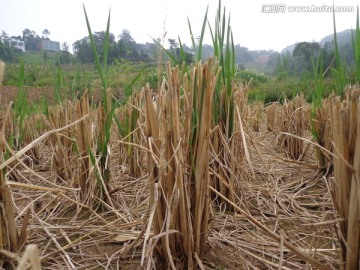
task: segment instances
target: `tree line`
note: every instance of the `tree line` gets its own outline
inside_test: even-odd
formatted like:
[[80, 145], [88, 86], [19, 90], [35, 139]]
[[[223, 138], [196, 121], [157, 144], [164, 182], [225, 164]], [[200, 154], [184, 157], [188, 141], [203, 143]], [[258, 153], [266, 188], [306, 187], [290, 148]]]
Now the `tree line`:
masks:
[[[137, 43], [133, 38], [129, 30], [124, 29], [118, 36], [118, 41], [113, 33], [109, 33], [108, 48], [108, 64], [123, 59], [130, 61], [156, 62], [158, 59], [160, 38], [155, 41], [157, 42]], [[78, 40], [73, 43], [73, 50], [74, 54], [81, 63], [93, 63], [94, 59], [89, 36], [87, 36], [79, 40]], [[93, 33], [93, 38], [99, 57], [103, 57], [102, 53], [104, 49], [103, 47], [106, 35], [106, 31], [101, 31]], [[173, 39], [169, 38], [167, 41], [169, 45], [168, 51], [180, 61], [180, 51], [179, 44]], [[186, 56], [186, 62], [193, 62], [193, 56], [190, 48], [184, 44], [184, 49]], [[166, 60], [166, 54], [162, 52], [162, 53]]]
[[[281, 53], [270, 50], [266, 50], [250, 51], [249, 49], [238, 44], [234, 46], [236, 61], [239, 69], [246, 69], [259, 70], [268, 74], [280, 77], [289, 75], [299, 77], [313, 72], [314, 60], [322, 54], [324, 68], [331, 67], [334, 57], [334, 46], [332, 42], [327, 42], [322, 45], [316, 42], [299, 42], [292, 51]], [[112, 63], [123, 60], [132, 61], [155, 62], [158, 60], [160, 38], [155, 42], [148, 42], [144, 44], [138, 43], [133, 39], [129, 30], [124, 29], [117, 37], [112, 33], [109, 34], [108, 63]], [[0, 58], [6, 61], [16, 61], [17, 56], [22, 53], [15, 50], [9, 46], [8, 42], [11, 38], [15, 38], [24, 41], [25, 45], [26, 51], [33, 51], [37, 50], [37, 42], [42, 39], [49, 39], [50, 33], [49, 29], [44, 29], [41, 36], [34, 31], [27, 28], [22, 31], [22, 36], [10, 36], [3, 30], [0, 39]], [[65, 42], [61, 44], [61, 50], [59, 53], [59, 62], [64, 63], [77, 62], [86, 64], [93, 63], [94, 59], [89, 36], [86, 36], [72, 43], [73, 53], [73, 57], [69, 51], [69, 45]], [[345, 63], [351, 66], [353, 60], [352, 53], [351, 42], [344, 41], [340, 46], [340, 51]], [[103, 45], [107, 34], [103, 31], [93, 33], [93, 36], [98, 54], [101, 58], [103, 55]], [[167, 38], [167, 50], [176, 58], [180, 60], [180, 49], [176, 39]], [[203, 61], [213, 55], [213, 46], [204, 43], [202, 50]], [[185, 44], [181, 44], [186, 54], [186, 61], [189, 63], [193, 62], [193, 50]], [[263, 56], [267, 57], [266, 63], [259, 63], [259, 58]], [[167, 54], [162, 51], [164, 62], [168, 59]], [[48, 55], [44, 51], [44, 61], [45, 63]]]
[[317, 61], [320, 56], [322, 57], [323, 66], [326, 68], [330, 68], [333, 64], [334, 57], [335, 55], [334, 50], [330, 43], [329, 43], [322, 47], [319, 43], [315, 42], [301, 42], [296, 44], [292, 52], [290, 51], [285, 52], [281, 53], [275, 53], [270, 56], [268, 63], [269, 70], [271, 70], [271, 75], [276, 75], [280, 79], [284, 77], [290, 76], [295, 77], [300, 77], [308, 75], [312, 75]]
[[[117, 41], [113, 33], [109, 33], [108, 63], [112, 63], [124, 59], [130, 61], [141, 61], [145, 62], [158, 61], [159, 45], [155, 42], [148, 42], [144, 44], [138, 43], [133, 39], [129, 30], [124, 29], [117, 37]], [[48, 29], [44, 29], [41, 36], [34, 31], [27, 28], [22, 31], [22, 36], [10, 36], [3, 30], [0, 39], [0, 59], [16, 62], [21, 52], [15, 48], [12, 48], [10, 44], [10, 40], [13, 39], [24, 41], [26, 51], [38, 51], [37, 45], [39, 41], [44, 39], [49, 40], [50, 32]], [[89, 35], [76, 41], [72, 44], [73, 52], [75, 61], [86, 64], [95, 62], [90, 42]], [[101, 58], [106, 34], [105, 31], [101, 31], [93, 33], [96, 48]], [[60, 57], [60, 63], [69, 63], [71, 59], [71, 55], [69, 49], [70, 45], [65, 42], [61, 44]], [[180, 51], [178, 43], [173, 39], [169, 38], [168, 41], [170, 45], [168, 51], [180, 59]], [[184, 44], [187, 62], [192, 62], [192, 56], [191, 49]], [[44, 52], [44, 62], [46, 62], [46, 52]], [[156, 41], [160, 44], [160, 38]], [[166, 54], [164, 54], [165, 60], [166, 58]]]
[[[125, 59], [131, 61], [151, 61], [151, 54], [156, 48], [149, 43], [145, 44], [139, 44], [135, 42], [128, 30], [123, 30], [121, 34], [118, 36], [119, 40], [117, 42], [113, 33], [109, 33], [108, 50], [108, 62], [112, 63], [116, 60]], [[94, 58], [89, 36], [83, 38], [74, 42], [72, 46], [74, 54], [81, 63], [94, 63]], [[95, 44], [99, 57], [103, 57], [104, 44], [106, 35], [106, 31], [102, 31], [93, 33], [93, 37]]]
[[[316, 71], [317, 62], [320, 56], [322, 60], [323, 72], [325, 77], [330, 75], [335, 65], [335, 50], [333, 41], [329, 41], [321, 45], [316, 42], [301, 42], [296, 44], [293, 50], [281, 53], [276, 52], [271, 55], [267, 64], [267, 67], [270, 75], [275, 75], [279, 80], [288, 76], [293, 77], [301, 78], [305, 76], [313, 76], [313, 72]], [[342, 42], [339, 46], [340, 57], [343, 64], [347, 68], [346, 72], [350, 77], [352, 76], [354, 64], [353, 48], [350, 40], [347, 42]]]

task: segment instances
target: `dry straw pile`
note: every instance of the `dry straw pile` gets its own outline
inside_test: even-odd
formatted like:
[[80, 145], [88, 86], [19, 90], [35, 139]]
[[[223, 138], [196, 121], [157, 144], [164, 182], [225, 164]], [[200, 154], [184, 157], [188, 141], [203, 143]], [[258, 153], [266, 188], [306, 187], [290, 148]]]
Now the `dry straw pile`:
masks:
[[339, 238], [342, 250], [341, 254], [343, 263], [342, 265], [343, 269], [359, 269], [360, 265], [360, 182], [360, 93], [360, 87], [355, 87], [347, 90], [344, 100], [333, 96], [330, 100], [331, 115], [330, 120], [334, 151], [334, 182], [332, 188], [332, 193], [334, 200], [335, 206], [339, 214]]

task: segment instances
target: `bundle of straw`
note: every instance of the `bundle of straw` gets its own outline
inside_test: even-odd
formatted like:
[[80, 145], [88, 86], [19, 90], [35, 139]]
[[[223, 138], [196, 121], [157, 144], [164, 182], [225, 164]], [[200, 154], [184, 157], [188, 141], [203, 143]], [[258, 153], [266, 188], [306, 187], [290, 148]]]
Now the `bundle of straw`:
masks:
[[[75, 149], [73, 140], [74, 134], [74, 130], [69, 128], [64, 131], [64, 134], [55, 133], [50, 135], [50, 142], [53, 150], [52, 157], [53, 160], [52, 165], [52, 170], [56, 175], [57, 180], [67, 180], [73, 179], [74, 168], [71, 164], [73, 163], [74, 149]], [[59, 128], [63, 127], [75, 121], [74, 116], [74, 110], [71, 103], [67, 102], [62, 105], [57, 105], [49, 108], [49, 115], [48, 119], [52, 129]]]
[[360, 253], [360, 157], [360, 101], [359, 97], [360, 89], [349, 91], [346, 94], [345, 100], [341, 101], [339, 97], [333, 97], [330, 99], [331, 119], [331, 129], [334, 151], [334, 176], [335, 182], [332, 188], [332, 193], [336, 208], [341, 219], [340, 224], [340, 238], [343, 269], [359, 269]]
[[[148, 85], [145, 90], [146, 134], [148, 142], [148, 162], [150, 193], [150, 206], [152, 210], [149, 225], [153, 227], [156, 253], [162, 267], [176, 269], [194, 269], [201, 264], [201, 260], [204, 256], [208, 230], [210, 199], [208, 187], [209, 183], [209, 154], [211, 118], [213, 95], [220, 69], [217, 64], [210, 60], [205, 65], [199, 64], [190, 72], [190, 76], [181, 74], [178, 68], [171, 69], [169, 63], [167, 67], [168, 81], [162, 84], [156, 106], [154, 105]], [[145, 239], [144, 246], [148, 243]]]
[[94, 167], [91, 161], [89, 153], [91, 151], [96, 152], [92, 149], [94, 149], [94, 128], [91, 123], [89, 101], [88, 95], [88, 91], [86, 89], [84, 93], [80, 100], [76, 102], [76, 110], [77, 118], [81, 118], [87, 116], [84, 120], [78, 123], [76, 127], [76, 133], [77, 137], [80, 160], [79, 173], [79, 184], [80, 188], [81, 200], [84, 204], [90, 205], [93, 203], [93, 199], [98, 190], [97, 181], [94, 175]]
[[[7, 183], [6, 176], [5, 172], [6, 168], [0, 170], [0, 199], [2, 206], [0, 209], [0, 249], [5, 249], [14, 252], [18, 252], [18, 242], [19, 238], [16, 224], [14, 216], [14, 211], [12, 205], [11, 191]], [[9, 104], [0, 129], [0, 164], [4, 162], [4, 154], [6, 142], [5, 139], [5, 135], [6, 125], [7, 121], [10, 116], [10, 112], [11, 104]], [[0, 61], [0, 88], [1, 86], [5, 67], [4, 63]], [[4, 261], [0, 259], [0, 267], [2, 267]]]
[[143, 163], [144, 156], [142, 149], [134, 146], [139, 145], [145, 145], [141, 131], [140, 127], [144, 124], [145, 121], [143, 111], [144, 107], [143, 103], [144, 97], [144, 91], [136, 91], [131, 95], [129, 102], [122, 106], [116, 109], [114, 115], [115, 115], [114, 119], [117, 125], [120, 137], [121, 144], [120, 145], [120, 153], [122, 153], [120, 156], [121, 160], [120, 161], [121, 164], [126, 163], [129, 169], [129, 174], [133, 177], [137, 177], [141, 176], [144, 168]]
[[296, 160], [300, 158], [304, 153], [304, 141], [298, 138], [303, 137], [307, 128], [308, 124], [306, 114], [305, 101], [303, 93], [297, 95], [294, 99], [290, 101], [285, 103], [282, 108], [282, 112], [281, 119], [279, 122], [281, 126], [281, 131], [285, 133], [289, 133], [297, 136], [296, 137], [283, 134], [283, 138], [282, 143], [285, 146], [287, 155], [291, 158]]
[[321, 149], [324, 148], [329, 151], [331, 151], [331, 140], [330, 135], [331, 137], [330, 124], [330, 108], [328, 99], [324, 99], [321, 105], [314, 110], [312, 119], [311, 120], [311, 130], [314, 138], [320, 147], [315, 147], [316, 155], [320, 169], [327, 169], [331, 164], [331, 158], [326, 152]]
[[266, 122], [267, 130], [278, 134], [280, 132], [279, 129], [278, 119], [277, 115], [279, 110], [279, 107], [277, 103], [273, 103], [268, 106], [267, 106], [265, 110], [266, 118]]

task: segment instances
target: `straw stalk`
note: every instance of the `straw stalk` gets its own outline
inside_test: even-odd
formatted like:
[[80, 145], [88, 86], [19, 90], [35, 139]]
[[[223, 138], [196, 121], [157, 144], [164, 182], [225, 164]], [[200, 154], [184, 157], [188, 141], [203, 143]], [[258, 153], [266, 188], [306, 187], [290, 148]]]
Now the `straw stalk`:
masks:
[[194, 269], [201, 264], [205, 251], [208, 229], [210, 203], [208, 186], [209, 182], [209, 151], [211, 116], [214, 90], [221, 69], [213, 61], [209, 61], [203, 65], [199, 64], [190, 71], [190, 81], [187, 74], [182, 75], [177, 67], [172, 69], [167, 64], [167, 74], [168, 80], [162, 84], [156, 106], [154, 105], [149, 87], [145, 87], [146, 135], [149, 149], [148, 156], [148, 162], [150, 193], [150, 207], [152, 211], [150, 220], [155, 236], [149, 241], [155, 241], [155, 251], [160, 265], [174, 269]]
[[335, 157], [334, 158], [334, 183], [332, 187], [332, 193], [336, 208], [341, 219], [339, 226], [339, 238], [341, 246], [342, 269], [350, 270], [351, 269], [359, 269], [360, 253], [360, 163], [360, 103], [359, 101], [360, 89], [355, 90], [348, 90], [345, 95], [345, 100], [341, 101], [339, 97], [333, 97], [330, 99], [331, 119], [331, 130]]

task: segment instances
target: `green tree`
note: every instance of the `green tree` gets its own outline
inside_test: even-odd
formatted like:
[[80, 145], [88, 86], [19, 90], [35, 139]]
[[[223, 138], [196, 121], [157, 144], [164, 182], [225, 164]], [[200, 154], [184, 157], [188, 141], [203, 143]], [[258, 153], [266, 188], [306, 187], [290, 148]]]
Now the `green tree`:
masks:
[[14, 60], [14, 56], [13, 51], [9, 46], [1, 41], [0, 42], [0, 59], [4, 61], [12, 61]]
[[65, 43], [62, 43], [62, 51], [69, 52], [69, 44], [68, 46], [67, 42], [63, 42]]
[[131, 35], [129, 30], [125, 29], [123, 29], [122, 33], [119, 35], [119, 39], [123, 41], [126, 46], [132, 46], [136, 43], [135, 42]]
[[294, 71], [296, 75], [299, 75], [306, 72], [312, 72], [313, 66], [313, 59], [317, 59], [321, 51], [321, 46], [316, 42], [301, 42], [297, 44], [296, 45], [293, 52], [294, 62]]
[[269, 59], [267, 63], [267, 68], [272, 71], [271, 74], [274, 75], [275, 75], [276, 71], [276, 67], [278, 62], [278, 60], [280, 57], [280, 53], [276, 52], [275, 52], [271, 54], [270, 53]]
[[289, 76], [291, 70], [290, 69], [290, 65], [291, 63], [290, 58], [290, 54], [288, 53], [284, 54], [280, 54], [276, 56], [278, 57], [275, 66], [275, 73], [278, 81], [282, 80], [287, 77]]
[[[145, 44], [137, 44], [133, 38], [128, 30], [124, 29], [116, 42], [114, 34], [110, 33], [109, 34], [108, 61], [108, 63], [113, 63], [117, 60], [125, 59], [131, 61], [151, 61], [150, 57], [152, 49], [149, 43]], [[80, 40], [75, 41], [73, 44], [73, 49], [75, 56], [79, 59], [81, 63], [93, 63], [94, 59], [90, 42], [89, 35]], [[103, 61], [103, 45], [105, 40], [106, 34], [103, 30], [99, 32], [95, 32], [93, 35], [94, 42], [101, 61]]]
[[255, 60], [254, 59], [253, 55], [249, 52], [248, 48], [244, 47], [243, 47], [239, 44], [238, 44], [234, 46], [235, 54], [236, 60], [235, 58], [236, 63], [240, 64], [244, 64], [251, 63]]
[[36, 50], [37, 48], [37, 43], [40, 39], [40, 38], [36, 33], [36, 32], [29, 29], [24, 29], [22, 32], [22, 39], [23, 39], [25, 43], [25, 47], [27, 51]]
[[[91, 46], [89, 37], [87, 36], [80, 40], [77, 40], [73, 45], [74, 53], [81, 63], [94, 63], [94, 58]], [[101, 57], [103, 57], [103, 46], [106, 34], [103, 30], [99, 32], [95, 32], [93, 35], [95, 45], [100, 57], [100, 61], [102, 61]], [[109, 42], [108, 61], [109, 63], [113, 62], [115, 58], [119, 56], [117, 45], [115, 41], [115, 36], [110, 33], [109, 36]]]
[[4, 31], [2, 31], [2, 33], [0, 37], [0, 41], [3, 41], [4, 44], [9, 45], [9, 42], [10, 38], [8, 34]]
[[70, 63], [71, 57], [71, 55], [69, 51], [69, 45], [65, 42], [63, 43], [62, 44], [62, 48], [60, 54], [60, 61], [62, 64], [66, 64]]
[[73, 45], [73, 49], [74, 53], [81, 63], [93, 63], [94, 61], [94, 59], [91, 47], [89, 42], [89, 38], [88, 37], [84, 37], [83, 39], [75, 41]]
[[321, 50], [322, 57], [323, 59], [323, 63], [324, 71], [329, 70], [330, 70], [330, 66], [331, 68], [334, 64], [335, 53], [333, 49], [330, 50], [328, 49], [324, 46]]
[[45, 37], [45, 39], [48, 39], [48, 37], [50, 34], [49, 30], [48, 29], [44, 29], [42, 33]]
[[[169, 46], [170, 46], [169, 49], [170, 53], [176, 58], [179, 63], [180, 63], [183, 61], [181, 57], [181, 54], [179, 46], [175, 39], [168, 38]], [[185, 63], [189, 64], [193, 63], [194, 59], [193, 58], [193, 53], [192, 55], [191, 50], [186, 44], [182, 44], [185, 55]]]
[[177, 40], [169, 38], [168, 41], [170, 46], [170, 50], [175, 49], [180, 45], [175, 41]]
[[[103, 59], [103, 49], [104, 51], [103, 45], [105, 40], [106, 34], [106, 32], [105, 31], [101, 31], [99, 32], [95, 32], [93, 35], [94, 40], [97, 51], [99, 55], [99, 59], [102, 63]], [[108, 59], [107, 59], [109, 63], [113, 62], [113, 59], [116, 58], [116, 51], [115, 54], [113, 49], [115, 44], [115, 48], [116, 47], [115, 36], [113, 35], [115, 34], [109, 33], [109, 42], [108, 55]]]
[[179, 44], [175, 41], [177, 40], [169, 38], [168, 40], [170, 47], [169, 49], [172, 54], [174, 55], [176, 59], [179, 59], [179, 55], [180, 51], [178, 49], [177, 51]]
[[123, 29], [122, 33], [119, 36], [118, 48], [120, 49], [119, 55], [123, 58], [134, 61], [139, 60], [139, 56], [138, 52], [136, 48], [136, 43], [134, 39], [132, 37], [129, 30]]

